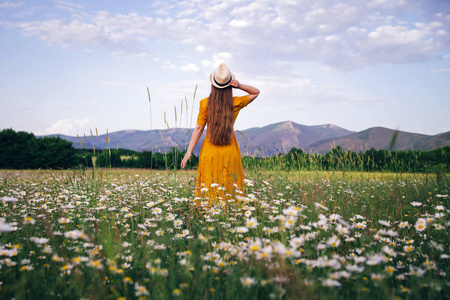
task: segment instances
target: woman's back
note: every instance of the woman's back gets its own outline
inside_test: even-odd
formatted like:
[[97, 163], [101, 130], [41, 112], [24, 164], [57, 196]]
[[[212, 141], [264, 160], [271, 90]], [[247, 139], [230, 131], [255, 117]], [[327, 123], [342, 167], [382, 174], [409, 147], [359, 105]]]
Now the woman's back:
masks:
[[[181, 166], [184, 167], [189, 159], [195, 146], [203, 133], [206, 124], [208, 127], [207, 133], [200, 152], [195, 195], [202, 198], [217, 200], [223, 199], [227, 194], [231, 195], [235, 193], [243, 194], [243, 180], [244, 178], [241, 157], [239, 148], [233, 129], [234, 123], [241, 109], [245, 107], [259, 95], [259, 90], [251, 86], [243, 85], [238, 82], [225, 64], [221, 64], [211, 75], [210, 79], [212, 85], [210, 97], [204, 99], [200, 101], [199, 113], [197, 120], [197, 124], [192, 135], [190, 143], [185, 156], [182, 161]], [[232, 97], [232, 87], [240, 89], [250, 94], [240, 97]]]

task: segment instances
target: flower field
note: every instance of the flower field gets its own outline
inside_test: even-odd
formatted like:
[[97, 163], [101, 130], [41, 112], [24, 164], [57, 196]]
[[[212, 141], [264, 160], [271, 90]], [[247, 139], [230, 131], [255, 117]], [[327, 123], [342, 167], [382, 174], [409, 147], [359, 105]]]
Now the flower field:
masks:
[[449, 205], [449, 178], [445, 175], [339, 172], [258, 173], [253, 171], [246, 175], [246, 190], [218, 203], [194, 197], [195, 171], [180, 172], [102, 169], [95, 171], [0, 171], [0, 299], [311, 299], [448, 299], [450, 286]]

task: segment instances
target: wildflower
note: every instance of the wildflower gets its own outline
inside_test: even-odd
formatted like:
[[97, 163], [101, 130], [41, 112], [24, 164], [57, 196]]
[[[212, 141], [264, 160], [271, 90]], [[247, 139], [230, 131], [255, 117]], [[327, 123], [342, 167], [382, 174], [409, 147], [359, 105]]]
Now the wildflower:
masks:
[[384, 277], [382, 275], [378, 274], [374, 274], [376, 273], [372, 274], [371, 275], [371, 279], [374, 281], [381, 281]]
[[166, 246], [163, 244], [156, 244], [154, 247], [155, 250], [162, 250], [166, 249]]
[[400, 222], [398, 226], [401, 228], [404, 228], [408, 226], [410, 224], [406, 221], [402, 222]]
[[249, 211], [248, 209], [244, 214], [244, 216], [248, 218], [249, 216], [250, 218], [251, 213], [250, 209]]
[[419, 218], [414, 226], [417, 232], [418, 231], [424, 231], [426, 229], [427, 221], [424, 219], [423, 218]]
[[173, 223], [175, 227], [181, 227], [183, 223], [183, 221], [179, 219], [178, 219], [173, 222]]
[[174, 297], [175, 296], [179, 296], [181, 294], [181, 290], [179, 289], [174, 289], [173, 292]]
[[14, 197], [5, 196], [5, 197], [0, 198], [0, 200], [2, 200], [4, 202], [16, 202], [18, 199]]
[[86, 236], [82, 231], [78, 230], [74, 230], [66, 232], [65, 231], [64, 235], [66, 238], [70, 238], [75, 240], [80, 238], [85, 239], [86, 239]]
[[439, 224], [435, 223], [432, 225], [434, 226], [436, 230], [443, 230], [445, 227]]
[[71, 270], [73, 267], [74, 266], [70, 264], [66, 264], [64, 265], [59, 269], [63, 272], [69, 275]]
[[327, 279], [322, 282], [323, 286], [332, 287], [337, 287], [341, 286], [340, 282], [336, 280], [331, 279]]
[[202, 234], [199, 234], [198, 239], [203, 242], [209, 241], [207, 240], [209, 239]]
[[400, 291], [404, 293], [409, 293], [410, 291], [410, 289], [406, 287], [401, 286], [401, 287]]
[[297, 248], [303, 245], [305, 241], [306, 240], [302, 237], [295, 237], [291, 238], [290, 242], [289, 242], [292, 247]]
[[422, 203], [414, 201], [410, 203], [412, 204], [411, 205], [415, 207], [418, 207], [422, 205]]
[[412, 252], [414, 250], [414, 246], [410, 245], [405, 245], [403, 249], [404, 249], [405, 252]]
[[246, 224], [247, 228], [256, 228], [258, 226], [258, 222], [256, 218], [251, 218], [246, 220]]
[[329, 220], [333, 222], [340, 220], [340, 218], [341, 218], [339, 214], [332, 214], [329, 216]]
[[434, 208], [439, 211], [444, 211], [445, 209], [446, 208], [442, 205], [438, 205]]
[[129, 277], [125, 277], [123, 280], [124, 283], [127, 284], [132, 284], [133, 282], [131, 278]]
[[315, 207], [318, 208], [324, 209], [325, 211], [329, 211], [327, 210], [329, 209], [322, 204], [316, 202], [315, 204], [314, 202]]
[[384, 246], [382, 249], [383, 252], [390, 256], [395, 257], [397, 256], [397, 253], [392, 249], [387, 246]]
[[25, 218], [24, 216], [23, 224], [31, 224], [31, 225], [35, 224], [35, 220], [28, 216], [26, 216]]
[[30, 265], [25, 265], [21, 267], [20, 270], [21, 271], [29, 271], [33, 270], [33, 267]]
[[103, 269], [103, 265], [102, 265], [100, 260], [92, 260], [86, 265], [91, 266], [97, 269], [101, 270]]
[[395, 268], [391, 266], [387, 266], [385, 269], [385, 271], [389, 273], [390, 274], [392, 274], [395, 270]]
[[358, 222], [360, 223], [356, 223], [355, 226], [356, 228], [361, 229], [365, 229], [366, 227], [366, 223], [364, 222]]
[[382, 226], [390, 227], [391, 225], [389, 221], [379, 220], [379, 222], [378, 220], [379, 224], [384, 225]]
[[35, 243], [35, 244], [40, 245], [46, 244], [49, 240], [50, 239], [44, 238], [31, 237], [30, 240]]
[[12, 259], [5, 259], [3, 262], [6, 266], [11, 267], [13, 267], [17, 265], [17, 263], [13, 261], [10, 260]]
[[0, 232], [8, 232], [17, 230], [17, 223], [5, 223], [5, 219], [4, 218], [0, 218]]
[[295, 226], [296, 218], [292, 216], [288, 218], [284, 224], [284, 227], [289, 228], [291, 228]]
[[70, 223], [71, 219], [70, 221], [70, 218], [66, 218], [62, 217], [63, 218], [59, 218], [58, 221], [60, 224], [65, 224]]
[[386, 258], [384, 256], [380, 255], [374, 255], [370, 257], [369, 256], [366, 262], [367, 265], [374, 266], [379, 264], [384, 261], [386, 261]]
[[256, 282], [256, 280], [250, 277], [244, 277], [240, 278], [241, 283], [245, 286], [248, 287], [249, 287], [255, 284]]
[[424, 273], [425, 273], [425, 270], [421, 269], [420, 267], [416, 267], [410, 266], [410, 269], [411, 275], [414, 275], [418, 277], [423, 277]]
[[299, 211], [296, 207], [290, 206], [289, 208], [285, 209], [282, 210], [283, 214], [287, 215], [288, 216], [294, 216], [294, 217], [298, 215]]
[[[439, 219], [443, 218], [445, 215], [444, 213], [435, 213], [434, 218]], [[432, 220], [433, 219], [429, 220], [432, 221]]]
[[145, 296], [149, 295], [149, 293], [147, 289], [143, 286], [139, 285], [136, 281], [135, 286], [135, 295], [138, 296]]
[[337, 236], [335, 236], [333, 235], [327, 242], [328, 245], [332, 247], [338, 247], [340, 245], [340, 241]]
[[162, 209], [158, 207], [154, 207], [152, 210], [152, 214], [156, 215], [160, 215], [162, 213]]

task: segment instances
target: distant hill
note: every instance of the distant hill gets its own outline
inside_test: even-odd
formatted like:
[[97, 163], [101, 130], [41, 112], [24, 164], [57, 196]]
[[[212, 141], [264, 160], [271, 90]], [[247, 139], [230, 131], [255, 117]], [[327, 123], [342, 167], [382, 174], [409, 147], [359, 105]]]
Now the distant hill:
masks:
[[[183, 128], [178, 129], [158, 130], [145, 131], [139, 130], [124, 130], [96, 136], [96, 135], [91, 136], [91, 135], [76, 137], [61, 135], [54, 135], [70, 141], [73, 143], [75, 148], [80, 148], [91, 149], [95, 146], [96, 149], [102, 149], [109, 148], [114, 149], [118, 147], [123, 149], [127, 149], [137, 151], [151, 151], [152, 149], [156, 152], [160, 152], [164, 153], [169, 151], [173, 147], [185, 148], [185, 147], [189, 142], [191, 130]], [[108, 136], [108, 145], [106, 140]]]
[[[390, 145], [396, 131], [391, 129], [380, 127], [375, 127], [362, 131], [339, 138], [333, 138], [319, 141], [310, 144], [304, 149], [307, 151], [311, 151], [323, 154], [327, 153], [333, 148], [338, 145], [347, 150], [351, 150], [356, 152], [363, 151], [363, 152], [371, 148], [389, 150]], [[439, 134], [434, 136], [398, 131], [396, 139], [391, 150], [416, 150], [429, 151], [441, 147], [450, 145], [450, 132]]]
[[236, 135], [241, 151], [241, 155], [258, 155], [262, 156], [267, 155], [271, 156], [281, 152], [287, 152], [292, 148], [305, 149], [309, 144], [323, 140], [343, 137], [352, 134], [353, 132], [331, 124], [314, 126], [307, 126], [298, 124], [291, 121], [287, 121], [270, 125], [259, 128], [252, 128], [242, 131], [243, 136], [237, 132]]
[[[294, 147], [304, 151], [325, 154], [338, 145], [347, 150], [357, 151], [364, 151], [371, 148], [380, 149], [388, 149], [394, 135], [395, 131], [391, 129], [380, 127], [375, 127], [359, 132], [353, 132], [331, 124], [312, 126], [301, 125], [291, 121], [287, 121], [258, 128], [252, 128], [235, 133], [240, 146], [241, 154], [245, 156], [271, 156], [281, 152], [287, 152]], [[94, 144], [96, 149], [115, 148], [129, 149], [136, 151], [152, 151], [165, 153], [173, 147], [183, 149], [187, 148], [191, 135], [192, 129], [181, 128], [173, 129], [147, 131], [137, 130], [125, 130], [97, 136], [84, 136], [76, 137], [61, 135], [55, 135], [72, 142], [76, 148], [92, 149]], [[450, 144], [450, 132], [448, 132], [433, 136], [399, 131], [394, 145], [393, 150], [408, 150], [412, 149], [426, 151], [445, 146]], [[205, 132], [194, 150], [194, 154], [198, 155], [205, 136]], [[108, 136], [109, 143], [105, 142]]]

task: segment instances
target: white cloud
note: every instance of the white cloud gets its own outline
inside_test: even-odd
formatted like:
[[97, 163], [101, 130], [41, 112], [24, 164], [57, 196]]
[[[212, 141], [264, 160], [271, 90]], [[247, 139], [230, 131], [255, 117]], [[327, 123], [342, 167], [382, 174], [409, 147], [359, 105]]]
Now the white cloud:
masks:
[[237, 20], [233, 19], [235, 20], [231, 20], [229, 23], [230, 26], [236, 28], [244, 28], [249, 26], [250, 24], [245, 20]]
[[206, 48], [204, 46], [200, 45], [195, 48], [197, 52], [198, 51], [200, 53], [202, 53], [206, 51]]
[[21, 2], [14, 3], [14, 2], [7, 1], [5, 2], [0, 3], [0, 8], [13, 8], [23, 6], [23, 3]]
[[200, 70], [197, 65], [193, 64], [194, 63], [190, 63], [185, 65], [180, 68], [183, 72], [196, 72], [200, 71]]
[[62, 119], [57, 121], [49, 127], [45, 129], [45, 134], [62, 134], [74, 136], [75, 135], [80, 134], [80, 132], [86, 132], [88, 128], [87, 127], [90, 122], [88, 119], [71, 119], [65, 118], [67, 119]]
[[222, 52], [214, 54], [211, 60], [204, 60], [202, 61], [202, 65], [209, 70], [216, 68], [219, 64], [223, 62], [228, 63], [233, 60], [233, 56], [231, 53], [227, 52]]
[[431, 73], [446, 72], [450, 72], [450, 69], [435, 69], [437, 70], [432, 70]]
[[84, 8], [82, 7], [84, 6], [72, 2], [61, 0], [53, 0], [54, 3], [57, 8], [68, 11], [73, 13], [74, 12], [78, 9]]
[[[300, 4], [290, 0], [239, 1], [233, 0], [218, 3], [205, 1], [155, 2], [153, 7], [157, 17], [136, 13], [112, 14], [106, 11], [87, 13], [82, 6], [61, 0], [55, 0], [55, 6], [72, 11], [72, 19], [46, 19], [8, 25], [18, 27], [26, 36], [39, 36], [46, 44], [67, 47], [80, 47], [85, 50], [96, 51], [107, 48], [116, 53], [124, 52], [139, 56], [143, 53], [152, 53], [155, 40], [159, 43], [178, 41], [189, 44], [199, 53], [203, 53], [207, 47], [213, 53], [235, 53], [236, 63], [241, 64], [251, 61], [255, 64], [267, 57], [272, 61], [316, 61], [338, 69], [347, 70], [382, 63], [404, 63], [430, 60], [441, 51], [450, 48], [450, 33], [445, 29], [450, 27], [450, 11], [437, 4], [424, 3], [420, 0], [400, 1], [373, 0], [369, 3], [351, 1], [336, 3], [330, 0]], [[207, 65], [215, 64], [214, 60]]]
[[415, 43], [421, 40], [425, 34], [425, 32], [416, 29], [410, 30], [403, 26], [392, 26], [386, 25], [377, 28], [373, 31], [368, 34], [369, 44], [373, 47], [382, 47], [388, 45], [406, 45]]

